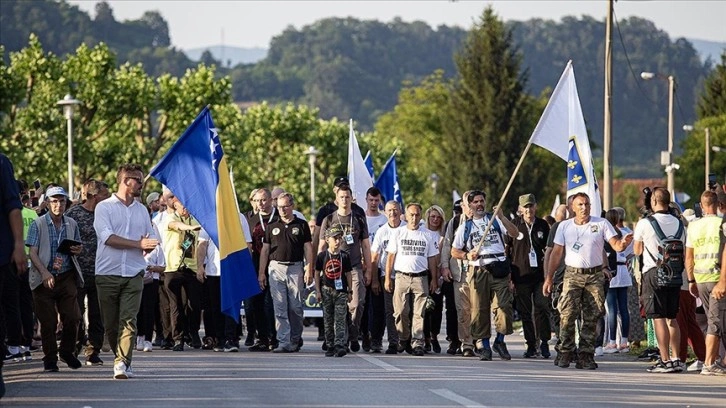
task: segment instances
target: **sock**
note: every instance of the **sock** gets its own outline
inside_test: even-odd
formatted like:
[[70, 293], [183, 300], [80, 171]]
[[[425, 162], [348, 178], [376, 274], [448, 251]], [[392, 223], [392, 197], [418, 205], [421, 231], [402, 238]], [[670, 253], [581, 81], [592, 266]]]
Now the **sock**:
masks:
[[499, 343], [503, 342], [505, 334], [497, 333], [495, 340], [495, 342]]
[[482, 348], [485, 349], [490, 349], [490, 339], [488, 338], [484, 339], [482, 339]]
[[628, 345], [628, 338], [626, 337], [622, 337], [621, 340], [621, 345]]

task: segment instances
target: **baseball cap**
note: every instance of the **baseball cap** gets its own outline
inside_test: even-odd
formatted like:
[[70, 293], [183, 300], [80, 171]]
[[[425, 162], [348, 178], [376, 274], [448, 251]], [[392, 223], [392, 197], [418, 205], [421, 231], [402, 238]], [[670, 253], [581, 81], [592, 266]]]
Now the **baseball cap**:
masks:
[[334, 187], [339, 187], [342, 185], [348, 185], [350, 184], [348, 178], [346, 177], [337, 177], [334, 181]]
[[45, 197], [62, 196], [66, 197], [67, 198], [69, 197], [65, 190], [61, 187], [60, 186], [56, 186], [50, 188], [46, 190], [45, 195]]
[[152, 202], [159, 200], [160, 196], [161, 195], [157, 192], [152, 192], [146, 196], [146, 200], [145, 201], [147, 205], [151, 205]]
[[534, 194], [526, 194], [519, 196], [519, 206], [524, 207], [528, 205], [536, 204], [536, 200]]
[[333, 226], [335, 227], [328, 228], [325, 233], [325, 238], [327, 238], [344, 235], [343, 234], [343, 230], [337, 226]]

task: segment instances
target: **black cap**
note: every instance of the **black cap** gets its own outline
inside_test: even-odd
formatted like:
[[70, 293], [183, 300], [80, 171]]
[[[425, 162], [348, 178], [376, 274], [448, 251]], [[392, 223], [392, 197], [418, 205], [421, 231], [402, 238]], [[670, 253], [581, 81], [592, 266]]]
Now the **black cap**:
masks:
[[339, 187], [342, 185], [348, 185], [350, 184], [348, 178], [346, 177], [337, 177], [334, 181], [334, 187]]

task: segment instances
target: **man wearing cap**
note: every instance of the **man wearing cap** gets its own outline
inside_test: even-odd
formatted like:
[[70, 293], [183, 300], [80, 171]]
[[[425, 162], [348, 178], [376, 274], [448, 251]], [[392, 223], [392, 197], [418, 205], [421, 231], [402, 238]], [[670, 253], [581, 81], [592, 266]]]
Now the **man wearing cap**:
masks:
[[[406, 217], [408, 224], [404, 227], [396, 229], [390, 238], [386, 247], [387, 256], [385, 274], [385, 290], [393, 295], [394, 318], [402, 348], [409, 350], [412, 348], [412, 354], [419, 356], [424, 356], [424, 309], [428, 295], [435, 292], [438, 284], [438, 274], [436, 258], [439, 253], [438, 243], [433, 234], [420, 223], [422, 216], [422, 207], [416, 203], [411, 203], [406, 206]], [[395, 288], [391, 277], [395, 271], [396, 279]], [[409, 316], [413, 309], [413, 319], [409, 322]], [[409, 294], [413, 297], [412, 303]], [[429, 275], [431, 279], [429, 284]]]
[[152, 219], [163, 209], [160, 202], [160, 194], [157, 192], [152, 192], [146, 196], [146, 200], [145, 201], [149, 210], [150, 215]]
[[[278, 346], [273, 352], [289, 353], [299, 351], [302, 345], [303, 319], [303, 302], [302, 297], [303, 283], [312, 283], [314, 263], [312, 241], [308, 224], [293, 214], [294, 199], [290, 193], [282, 193], [278, 198], [278, 209], [280, 213], [280, 220], [269, 224], [265, 232], [260, 258], [258, 281], [262, 290], [269, 284], [275, 312]], [[269, 259], [269, 281], [266, 273]], [[304, 266], [308, 270], [303, 272]]]
[[144, 180], [140, 165], [124, 164], [118, 168], [116, 178], [119, 190], [97, 205], [94, 224], [97, 236], [96, 269], [96, 282], [106, 337], [114, 354], [113, 379], [127, 379], [133, 375], [131, 368], [132, 358], [136, 340], [136, 317], [140, 308], [144, 273], [147, 265], [143, 255], [157, 248], [159, 241], [153, 238], [154, 232], [147, 210], [137, 199], [141, 194]]
[[83, 184], [86, 194], [86, 198], [84, 202], [69, 209], [66, 215], [76, 221], [80, 234], [81, 240], [84, 244], [82, 252], [78, 256], [78, 261], [82, 269], [85, 285], [78, 289], [78, 303], [81, 316], [85, 314], [85, 300], [88, 299], [88, 329], [82, 318], [79, 325], [77, 351], [85, 344], [86, 365], [102, 365], [103, 363], [99, 356], [104, 340], [104, 330], [95, 282], [95, 262], [97, 246], [97, 236], [93, 225], [96, 205], [110, 196], [107, 184], [101, 181], [92, 179]]
[[[362, 217], [352, 211], [352, 193], [348, 184], [341, 184], [338, 188], [336, 194], [338, 209], [323, 220], [320, 231], [322, 237], [329, 227], [337, 226], [344, 230], [344, 234], [341, 249], [349, 252], [352, 268], [352, 286], [353, 294], [352, 299], [349, 303], [349, 308], [351, 319], [348, 332], [351, 351], [356, 352], [361, 348], [358, 342], [359, 330], [365, 304], [365, 287], [370, 281], [370, 245], [367, 222], [364, 213]], [[318, 247], [318, 254], [326, 249], [326, 240], [320, 239]]]
[[[492, 350], [496, 351], [502, 360], [510, 360], [511, 356], [504, 341], [504, 336], [512, 333], [513, 312], [512, 307], [513, 298], [510, 285], [510, 262], [505, 253], [504, 242], [504, 233], [515, 239], [519, 236], [519, 231], [507, 218], [502, 216], [499, 208], [494, 215], [485, 212], [486, 194], [481, 191], [471, 191], [467, 198], [473, 217], [460, 225], [456, 232], [452, 246], [451, 254], [455, 258], [468, 261], [468, 279], [470, 289], [471, 331], [472, 338], [477, 340], [480, 351], [480, 361], [492, 361]], [[490, 346], [492, 312], [493, 312], [497, 335], [494, 344]], [[495, 218], [486, 236], [484, 233], [491, 218]]]
[[[519, 211], [521, 215], [514, 219], [513, 223], [525, 238], [520, 240], [505, 237], [506, 253], [512, 263], [511, 270], [511, 277], [515, 287], [515, 300], [521, 317], [527, 349], [524, 354], [524, 358], [534, 358], [537, 354], [537, 340], [541, 341], [540, 350], [542, 357], [547, 358], [551, 356], [548, 345], [551, 334], [551, 330], [549, 310], [549, 300], [542, 294], [542, 288], [544, 281], [544, 268], [543, 259], [550, 228], [546, 221], [536, 216], [537, 204], [534, 194], [524, 194], [519, 197]], [[534, 322], [532, 318], [534, 313]]]
[[[71, 245], [63, 251], [59, 251], [60, 243], [66, 239], [81, 243], [80, 233], [76, 221], [63, 215], [69, 200], [68, 195], [62, 187], [51, 187], [46, 192], [45, 197], [49, 211], [31, 224], [26, 241], [26, 246], [30, 247], [31, 270], [29, 276], [30, 287], [33, 292], [35, 314], [40, 323], [43, 353], [44, 370], [48, 372], [58, 372], [57, 362], [59, 358], [71, 368], [76, 369], [82, 365], [75, 356], [76, 337], [81, 316], [77, 300], [77, 286], [83, 286], [82, 270], [76, 258], [82, 251], [82, 244]], [[59, 349], [56, 342], [56, 332], [59, 314], [62, 325], [62, 335]]]

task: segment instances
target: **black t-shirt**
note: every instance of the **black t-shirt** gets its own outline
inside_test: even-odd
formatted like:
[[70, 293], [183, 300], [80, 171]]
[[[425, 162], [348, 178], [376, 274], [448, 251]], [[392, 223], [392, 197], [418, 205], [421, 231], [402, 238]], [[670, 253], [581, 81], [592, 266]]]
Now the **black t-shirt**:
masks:
[[286, 223], [281, 220], [268, 224], [266, 228], [263, 242], [270, 245], [270, 252], [269, 259], [281, 262], [300, 262], [305, 260], [304, 244], [312, 241], [311, 234], [308, 223], [296, 217], [289, 223]]
[[[361, 241], [369, 239], [368, 226], [365, 214], [361, 215], [354, 212], [344, 216], [340, 216], [336, 211], [325, 218], [320, 228], [320, 237], [324, 237], [328, 228], [334, 227], [338, 227], [342, 229], [344, 235], [342, 240], [340, 249], [348, 252], [353, 266], [357, 266], [361, 265], [362, 259], [362, 250]], [[350, 245], [346, 243], [345, 238], [349, 233], [353, 239], [353, 244]]]
[[346, 274], [349, 274], [352, 270], [349, 254], [345, 251], [341, 251], [337, 254], [332, 254], [327, 250], [318, 254], [315, 264], [315, 270], [320, 273], [321, 281], [321, 285], [333, 288], [335, 288], [335, 279], [341, 279], [342, 283], [342, 289], [338, 292], [347, 292], [348, 288]]
[[279, 212], [274, 208], [272, 214], [262, 215], [258, 213], [248, 212], [246, 215], [250, 230], [252, 242], [252, 256], [254, 265], [256, 270], [259, 269], [259, 260], [264, 238], [265, 232], [269, 225], [270, 224], [279, 221]]
[[[514, 219], [513, 223], [523, 235], [522, 239], [518, 240], [507, 235], [505, 238], [507, 255], [511, 261], [512, 279], [514, 283], [528, 283], [544, 281], [543, 264], [544, 253], [547, 245], [547, 241], [550, 231], [549, 225], [543, 219], [535, 217], [534, 221], [531, 228], [531, 234], [528, 226], [521, 216]], [[537, 267], [530, 267], [530, 248], [533, 248], [536, 255], [537, 263]]]
[[[331, 214], [337, 211], [338, 208], [336, 204], [332, 202], [328, 202], [318, 210], [316, 217], [316, 226], [320, 227], [322, 224], [324, 219]], [[356, 203], [352, 203], [351, 208], [352, 212], [358, 216], [365, 218], [366, 217], [365, 210]]]

